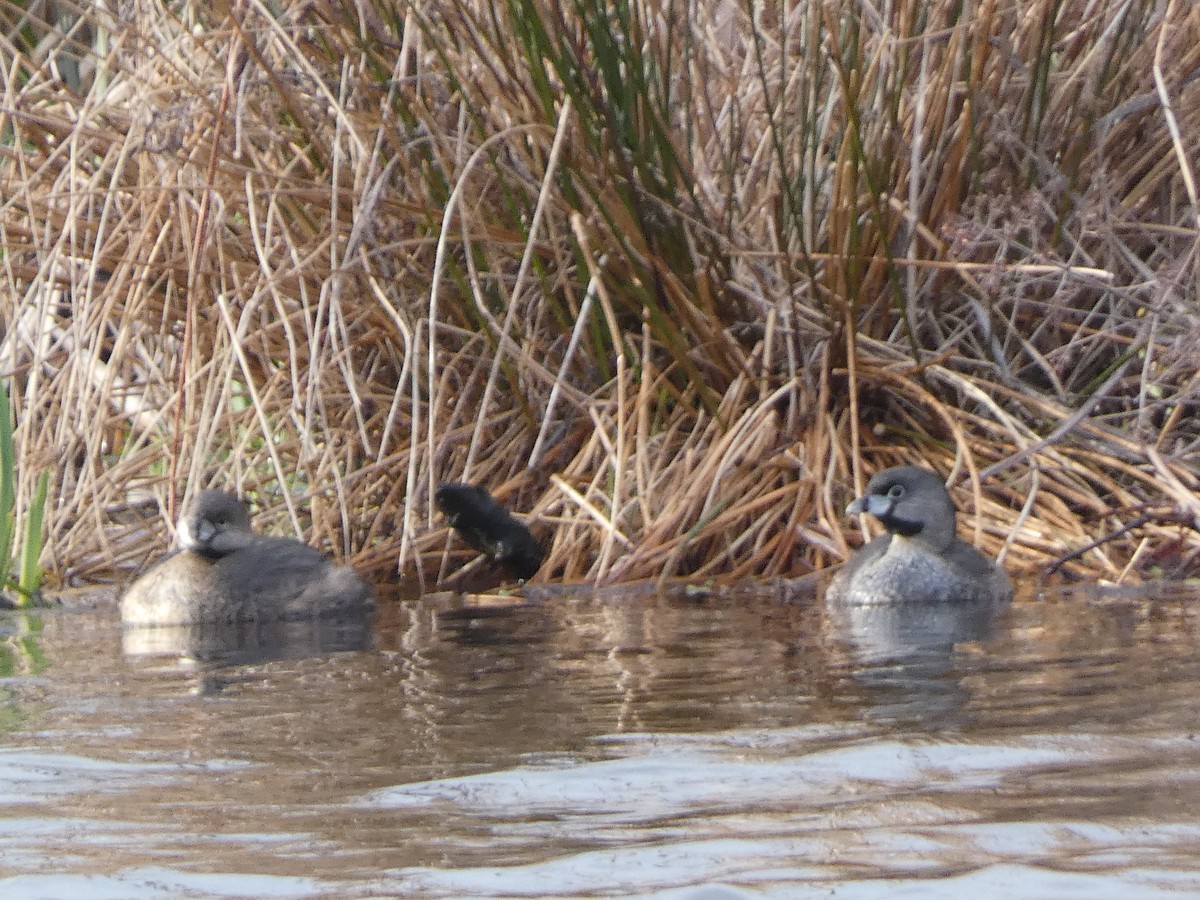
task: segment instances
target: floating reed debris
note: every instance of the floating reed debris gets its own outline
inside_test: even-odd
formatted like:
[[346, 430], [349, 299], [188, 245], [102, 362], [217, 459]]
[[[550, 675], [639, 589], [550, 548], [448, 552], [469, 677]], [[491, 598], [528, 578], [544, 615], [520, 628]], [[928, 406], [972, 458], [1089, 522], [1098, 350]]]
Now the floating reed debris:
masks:
[[444, 480], [489, 484], [555, 535], [537, 579], [798, 575], [842, 560], [856, 541], [841, 510], [879, 468], [918, 462], [950, 476], [966, 537], [1020, 572], [1050, 567], [1116, 581], [1187, 570], [1200, 545], [1193, 505], [1200, 482], [1200, 302], [1195, 159], [1200, 158], [1200, 8], [1191, 3], [934, 2], [745, 4], [708, 0], [666, 6], [646, 0], [227, 5], [132, 0], [117, 17], [102, 4], [79, 5], [47, 22], [40, 6], [0, 0], [0, 376], [12, 379], [19, 496], [32, 496], [36, 472], [53, 472], [44, 563], [56, 581], [110, 579], [145, 562], [187, 483], [254, 494], [269, 531], [296, 534], [381, 577], [397, 570], [429, 586], [449, 546], [433, 493]]

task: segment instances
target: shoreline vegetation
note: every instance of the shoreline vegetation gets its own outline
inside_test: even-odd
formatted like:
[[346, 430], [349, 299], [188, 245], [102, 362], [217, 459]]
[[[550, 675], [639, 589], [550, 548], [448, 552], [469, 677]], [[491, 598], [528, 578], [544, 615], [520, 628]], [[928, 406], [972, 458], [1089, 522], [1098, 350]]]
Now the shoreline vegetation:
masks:
[[133, 0], [120, 6], [0, 1], [0, 370], [15, 408], [16, 497], [33, 497], [39, 472], [51, 471], [42, 562], [50, 585], [122, 579], [162, 552], [185, 485], [228, 488], [252, 498], [265, 531], [301, 536], [378, 579], [396, 572], [431, 588], [466, 556], [433, 504], [438, 482], [476, 482], [524, 518], [548, 551], [538, 580], [799, 576], [842, 561], [862, 539], [843, 509], [878, 469], [920, 463], [950, 477], [962, 535], [1019, 576], [1058, 567], [1070, 576], [1126, 582], [1187, 575], [1200, 548], [1200, 266], [1196, 164], [1200, 157], [1200, 6], [1183, 0], [798, 2], [583, 0], [195, 4]]

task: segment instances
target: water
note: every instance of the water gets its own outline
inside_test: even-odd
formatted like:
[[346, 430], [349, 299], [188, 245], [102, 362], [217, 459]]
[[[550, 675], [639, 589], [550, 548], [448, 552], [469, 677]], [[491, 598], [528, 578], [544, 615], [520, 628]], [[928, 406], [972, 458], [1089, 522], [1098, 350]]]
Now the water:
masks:
[[740, 897], [1144, 897], [1200, 895], [1200, 655], [1196, 651], [1200, 595], [1061, 593], [998, 610], [828, 612], [803, 592], [748, 588], [729, 593], [571, 592], [525, 605], [475, 606], [452, 596], [386, 603], [375, 622], [218, 632], [122, 632], [113, 605], [0, 619], [9, 649], [0, 689], [0, 897], [661, 897], [718, 900]]

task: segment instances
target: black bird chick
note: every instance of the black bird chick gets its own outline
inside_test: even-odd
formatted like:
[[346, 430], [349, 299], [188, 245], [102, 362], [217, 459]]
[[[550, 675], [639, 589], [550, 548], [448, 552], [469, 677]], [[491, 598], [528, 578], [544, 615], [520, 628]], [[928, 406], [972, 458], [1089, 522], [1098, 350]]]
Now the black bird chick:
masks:
[[459, 483], [449, 483], [438, 486], [435, 496], [436, 505], [464, 542], [507, 570], [520, 580], [528, 580], [539, 570], [544, 558], [544, 552], [525, 525], [518, 521], [481, 486]]

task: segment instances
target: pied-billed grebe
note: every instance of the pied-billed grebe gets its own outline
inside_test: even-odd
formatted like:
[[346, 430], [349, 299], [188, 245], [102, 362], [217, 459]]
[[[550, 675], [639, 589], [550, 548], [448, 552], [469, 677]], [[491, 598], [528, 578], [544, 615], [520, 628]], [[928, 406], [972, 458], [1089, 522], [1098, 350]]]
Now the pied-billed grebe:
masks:
[[183, 509], [177, 529], [178, 551], [148, 570], [127, 589], [120, 602], [121, 619], [127, 625], [171, 625], [306, 618], [372, 609], [375, 604], [368, 585], [351, 569], [340, 567], [320, 552], [292, 538], [260, 536], [253, 533], [244, 503], [223, 491], [207, 490], [196, 495]]
[[1011, 600], [1012, 588], [1004, 569], [955, 535], [956, 511], [945, 485], [935, 473], [912, 466], [888, 469], [877, 474], [869, 481], [867, 495], [848, 505], [847, 514], [869, 513], [879, 519], [888, 531], [866, 545], [835, 575], [826, 592], [827, 599], [836, 603], [868, 605], [875, 604], [974, 602]]
[[437, 488], [435, 499], [437, 505], [451, 526], [468, 545], [503, 567], [520, 580], [526, 580], [535, 575], [544, 560], [544, 552], [527, 528], [491, 497], [483, 487], [459, 483], [446, 483]]

